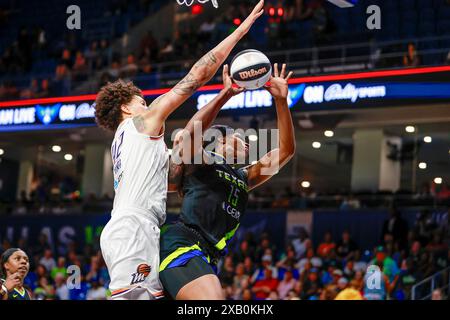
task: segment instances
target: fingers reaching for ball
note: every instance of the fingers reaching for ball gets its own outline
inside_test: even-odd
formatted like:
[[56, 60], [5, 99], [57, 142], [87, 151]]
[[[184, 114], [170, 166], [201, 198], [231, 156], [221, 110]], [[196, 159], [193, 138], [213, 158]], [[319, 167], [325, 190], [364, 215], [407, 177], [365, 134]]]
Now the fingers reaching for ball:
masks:
[[281, 78], [287, 81], [288, 80], [293, 76], [293, 72], [291, 70], [286, 77], [287, 66], [284, 62], [284, 64], [282, 64], [281, 72], [280, 74], [278, 62], [277, 64], [276, 62], [274, 65], [274, 77], [277, 78]]

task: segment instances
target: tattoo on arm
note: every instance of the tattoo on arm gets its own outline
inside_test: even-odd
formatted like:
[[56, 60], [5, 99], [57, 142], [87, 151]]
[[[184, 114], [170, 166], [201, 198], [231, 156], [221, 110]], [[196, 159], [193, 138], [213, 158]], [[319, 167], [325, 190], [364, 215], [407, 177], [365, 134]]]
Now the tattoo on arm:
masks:
[[[175, 93], [182, 96], [191, 95], [207, 81], [207, 79], [198, 79], [198, 75], [196, 75], [192, 72], [188, 72], [190, 73], [173, 88]], [[211, 51], [204, 56], [194, 65], [193, 70], [204, 67], [207, 68], [208, 73], [212, 72], [208, 69], [213, 67], [217, 64], [218, 60], [214, 53]]]
[[142, 133], [146, 130], [145, 121], [144, 117], [141, 115], [137, 115], [139, 116], [133, 117], [133, 122], [137, 131], [141, 133]]
[[210, 51], [197, 62], [194, 66], [194, 68], [197, 68], [202, 66], [206, 66], [210, 67], [215, 65], [216, 64], [218, 60], [214, 53], [215, 52]]
[[176, 94], [183, 96], [188, 95], [192, 95], [201, 85], [201, 83], [196, 79], [194, 75], [190, 72], [187, 76], [178, 83], [173, 89]]

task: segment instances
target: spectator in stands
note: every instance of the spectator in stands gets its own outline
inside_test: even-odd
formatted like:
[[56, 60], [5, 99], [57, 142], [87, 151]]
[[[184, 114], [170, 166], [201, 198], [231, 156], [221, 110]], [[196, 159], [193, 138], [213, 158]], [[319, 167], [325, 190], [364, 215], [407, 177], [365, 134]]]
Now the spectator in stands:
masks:
[[253, 283], [264, 278], [265, 276], [266, 270], [271, 270], [273, 279], [278, 277], [278, 269], [272, 264], [273, 260], [273, 258], [271, 254], [266, 254], [262, 257], [261, 262], [261, 267], [256, 270], [252, 276], [251, 281]]
[[60, 273], [57, 273], [54, 279], [55, 283], [55, 294], [57, 299], [60, 300], [70, 300], [70, 293], [66, 283], [66, 280], [64, 275]]
[[75, 81], [82, 81], [87, 79], [88, 70], [88, 66], [86, 60], [86, 59], [81, 51], [77, 51], [74, 64], [73, 67], [73, 76]]
[[61, 257], [58, 257], [56, 266], [51, 269], [50, 274], [51, 277], [54, 281], [59, 273], [61, 275], [64, 277], [67, 275], [66, 262], [66, 261], [65, 257], [59, 256]]
[[271, 268], [265, 268], [264, 271], [264, 276], [255, 282], [253, 286], [252, 291], [255, 295], [256, 300], [262, 300], [267, 299], [269, 295], [272, 291], [276, 291], [278, 286], [278, 280], [272, 276], [272, 272]]
[[50, 249], [46, 249], [44, 252], [44, 256], [40, 259], [39, 263], [45, 267], [47, 271], [47, 272], [51, 272], [52, 269], [56, 267], [56, 262], [54, 258], [53, 257], [52, 251]]
[[389, 213], [391, 217], [384, 222], [382, 232], [382, 239], [384, 239], [387, 234], [391, 235], [395, 244], [398, 245], [399, 249], [402, 249], [406, 247], [407, 243], [408, 229], [408, 225], [406, 221], [401, 216], [400, 211], [396, 208], [391, 208]]
[[234, 257], [236, 262], [242, 262], [246, 259], [245, 258], [249, 257], [252, 259], [255, 257], [253, 249], [253, 247], [250, 247], [249, 242], [246, 240], [244, 240], [240, 243], [238, 251], [235, 253]]
[[395, 261], [385, 253], [384, 247], [380, 246], [375, 249], [375, 258], [371, 262], [372, 265], [377, 265], [386, 277], [386, 286], [389, 294], [395, 286], [399, 278], [400, 271]]
[[307, 300], [315, 300], [319, 299], [321, 286], [319, 276], [319, 270], [316, 268], [312, 268], [309, 270], [305, 270], [304, 276], [302, 276], [301, 280], [303, 284], [303, 287], [302, 294], [301, 298]]
[[358, 248], [357, 244], [354, 242], [350, 235], [349, 231], [345, 230], [342, 235], [342, 237], [340, 241], [338, 241], [337, 246], [337, 250], [336, 250], [338, 257], [342, 260], [346, 261], [353, 258], [355, 253]]
[[435, 289], [434, 291], [433, 289], [431, 300], [445, 300], [444, 297], [443, 293], [441, 289]]
[[348, 280], [345, 278], [341, 278], [338, 283], [338, 288], [340, 291], [336, 297], [335, 296], [335, 300], [363, 300], [363, 298], [360, 292], [355, 288], [348, 284]]
[[120, 78], [131, 79], [136, 76], [138, 71], [138, 67], [135, 62], [135, 58], [133, 54], [129, 54], [127, 58], [126, 64], [121, 68], [120, 73]]
[[286, 270], [288, 270], [294, 268], [297, 262], [295, 250], [293, 246], [292, 245], [288, 245], [286, 250], [286, 254], [282, 257], [278, 263], [276, 264], [277, 268], [282, 268]]
[[279, 297], [279, 298], [283, 300], [287, 297], [289, 292], [294, 289], [294, 288], [296, 281], [293, 277], [293, 272], [289, 269], [284, 273], [284, 277], [283, 279], [279, 284], [277, 289]]
[[406, 67], [416, 67], [420, 65], [420, 58], [418, 54], [415, 46], [413, 43], [409, 43], [408, 45], [408, 49], [407, 53], [403, 56], [403, 65]]
[[245, 273], [248, 275], [253, 275], [255, 271], [255, 267], [253, 261], [251, 257], [247, 257], [244, 259], [244, 263]]
[[232, 257], [228, 255], [228, 256], [225, 257], [222, 270], [221, 271], [219, 276], [222, 284], [223, 283], [229, 286], [233, 285], [234, 279], [235, 270]]
[[98, 43], [97, 41], [93, 41], [90, 45], [85, 51], [84, 56], [85, 56], [89, 73], [100, 68], [97, 65], [97, 61], [99, 54], [98, 47]]
[[428, 210], [424, 210], [420, 212], [419, 217], [416, 222], [414, 229], [415, 233], [416, 234], [421, 245], [424, 246], [430, 241], [432, 233], [432, 231], [435, 227], [435, 225], [432, 219], [432, 216], [430, 211]]
[[317, 249], [317, 253], [320, 257], [324, 257], [328, 256], [330, 250], [331, 250], [335, 249], [336, 245], [332, 240], [332, 235], [330, 231], [327, 231], [324, 236], [324, 239]]
[[269, 235], [267, 233], [263, 233], [261, 236], [261, 240], [259, 245], [256, 250], [255, 255], [256, 255], [256, 259], [259, 260], [261, 259], [263, 255], [267, 254], [267, 249], [270, 249], [271, 251], [270, 253], [273, 257], [275, 254], [275, 250], [276, 250], [275, 246], [271, 243]]
[[337, 286], [333, 285], [327, 285], [321, 292], [319, 299], [320, 300], [334, 300], [336, 297], [338, 293], [338, 289]]
[[37, 98], [42, 98], [49, 97], [50, 95], [50, 91], [49, 80], [47, 79], [42, 79], [41, 83], [41, 87], [39, 91], [36, 95]]
[[359, 209], [361, 206], [360, 202], [357, 198], [352, 195], [348, 196], [350, 197], [345, 197], [340, 207], [341, 210], [348, 210]]
[[298, 259], [298, 260], [304, 256], [306, 252], [307, 248], [306, 247], [308, 242], [310, 242], [308, 234], [304, 228], [303, 227], [299, 229], [298, 237], [292, 240], [292, 245], [294, 246], [296, 254], [296, 259]]
[[88, 290], [86, 296], [86, 300], [106, 300], [107, 298], [107, 291], [105, 287], [99, 285], [99, 282], [96, 280], [92, 280], [90, 283], [91, 287]]

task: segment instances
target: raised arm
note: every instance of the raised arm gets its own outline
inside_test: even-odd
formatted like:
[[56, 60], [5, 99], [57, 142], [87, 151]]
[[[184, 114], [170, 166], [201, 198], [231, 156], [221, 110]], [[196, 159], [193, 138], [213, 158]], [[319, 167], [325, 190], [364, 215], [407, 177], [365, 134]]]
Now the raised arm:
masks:
[[[237, 88], [233, 87], [233, 83], [229, 73], [229, 68], [226, 64], [223, 69], [223, 81], [224, 87], [218, 95], [210, 102], [196, 113], [191, 119], [183, 130], [176, 135], [170, 160], [169, 175], [169, 192], [174, 192], [178, 190], [181, 180], [183, 172], [183, 163], [192, 160], [197, 152], [201, 152], [202, 148], [202, 137], [204, 132], [210, 128], [222, 107], [228, 102], [230, 98], [243, 92], [245, 88]], [[199, 133], [199, 137], [194, 137], [195, 130], [196, 126]]]
[[274, 76], [270, 81], [270, 85], [265, 88], [270, 92], [274, 99], [276, 107], [277, 117], [277, 124], [279, 132], [279, 147], [271, 151], [262, 157], [257, 163], [246, 168], [248, 176], [248, 185], [250, 190], [255, 188], [268, 180], [274, 175], [278, 173], [279, 169], [285, 165], [294, 155], [296, 146], [293, 123], [287, 101], [288, 91], [288, 80], [293, 74], [291, 71], [286, 77], [286, 66], [284, 63], [280, 75], [279, 73], [278, 64], [274, 64]]
[[157, 98], [151, 105], [147, 112], [134, 118], [135, 125], [138, 131], [150, 135], [158, 135], [166, 119], [194, 93], [198, 88], [202, 86], [212, 78], [236, 45], [248, 32], [253, 24], [264, 13], [264, 0], [261, 0], [255, 7], [251, 14], [247, 18], [234, 32], [213, 49], [204, 56], [195, 64], [187, 75], [171, 90], [167, 93]]

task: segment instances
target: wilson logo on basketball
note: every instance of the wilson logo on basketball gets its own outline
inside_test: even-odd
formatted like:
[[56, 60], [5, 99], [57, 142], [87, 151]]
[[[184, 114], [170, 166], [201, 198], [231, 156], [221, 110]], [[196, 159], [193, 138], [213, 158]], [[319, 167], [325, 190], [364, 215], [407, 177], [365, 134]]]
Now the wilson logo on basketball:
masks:
[[139, 283], [144, 281], [146, 277], [150, 274], [151, 270], [151, 266], [146, 264], [140, 264], [137, 268], [137, 272], [133, 274], [132, 275], [132, 279], [131, 284], [134, 284]]
[[268, 68], [264, 67], [257, 70], [253, 69], [247, 71], [239, 72], [239, 75], [242, 80], [246, 80], [247, 79], [256, 77], [264, 74], [267, 73], [267, 69]]

